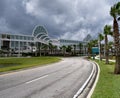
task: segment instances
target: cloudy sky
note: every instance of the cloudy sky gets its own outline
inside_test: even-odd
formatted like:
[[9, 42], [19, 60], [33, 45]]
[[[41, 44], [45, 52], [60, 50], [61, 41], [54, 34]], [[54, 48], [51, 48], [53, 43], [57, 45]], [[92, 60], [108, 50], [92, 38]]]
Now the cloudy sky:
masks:
[[33, 30], [36, 25], [41, 25], [45, 26], [48, 31], [50, 37], [55, 38], [60, 38], [78, 40], [82, 40], [87, 34], [91, 34], [93, 37], [97, 35], [98, 32], [102, 32], [103, 28], [105, 24], [112, 24], [112, 18], [109, 14], [110, 8], [113, 4], [119, 1], [120, 0], [0, 0], [0, 33], [16, 33], [27, 34], [31, 35], [31, 34]]

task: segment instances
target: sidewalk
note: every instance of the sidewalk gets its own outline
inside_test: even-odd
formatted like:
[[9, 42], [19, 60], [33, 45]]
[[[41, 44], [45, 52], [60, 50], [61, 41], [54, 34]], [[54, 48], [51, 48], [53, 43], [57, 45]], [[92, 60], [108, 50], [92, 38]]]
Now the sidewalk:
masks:
[[[95, 59], [99, 60], [100, 59], [99, 56], [96, 56]], [[115, 62], [115, 60], [113, 60], [109, 59], [110, 62]], [[101, 59], [104, 60], [106, 59]]]

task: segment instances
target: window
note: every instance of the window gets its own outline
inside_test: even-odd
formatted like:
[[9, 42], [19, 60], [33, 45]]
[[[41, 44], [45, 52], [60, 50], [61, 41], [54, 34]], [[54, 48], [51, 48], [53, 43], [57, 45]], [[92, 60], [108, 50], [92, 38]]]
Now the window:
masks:
[[2, 34], [2, 38], [6, 38], [6, 34]]
[[16, 39], [19, 39], [19, 37], [20, 36], [16, 35]]
[[15, 47], [14, 43], [16, 42], [12, 41], [11, 42], [11, 47]]
[[16, 41], [15, 44], [16, 47], [20, 46], [18, 45], [18, 41]]
[[20, 36], [20, 40], [23, 40], [23, 36]]
[[24, 40], [26, 40], [26, 36], [24, 36]]
[[14, 35], [10, 35], [10, 39], [15, 39], [15, 36]]
[[7, 39], [10, 39], [10, 35], [7, 35]]

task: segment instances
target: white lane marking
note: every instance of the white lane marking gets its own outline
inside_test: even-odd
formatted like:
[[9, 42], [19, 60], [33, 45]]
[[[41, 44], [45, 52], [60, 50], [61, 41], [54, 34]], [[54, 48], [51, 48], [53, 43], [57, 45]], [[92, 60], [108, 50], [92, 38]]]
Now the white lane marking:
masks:
[[44, 78], [48, 77], [48, 75], [47, 75], [40, 77], [27, 82], [25, 83], [27, 84], [31, 83]]

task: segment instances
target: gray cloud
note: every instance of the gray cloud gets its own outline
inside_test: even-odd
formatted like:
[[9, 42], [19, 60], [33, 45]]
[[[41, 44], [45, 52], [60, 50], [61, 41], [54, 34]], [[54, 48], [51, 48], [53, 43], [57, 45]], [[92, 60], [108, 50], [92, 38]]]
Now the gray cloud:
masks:
[[102, 32], [103, 28], [105, 24], [112, 24], [112, 18], [109, 14], [110, 6], [119, 1], [117, 0], [112, 1], [108, 0], [99, 0], [101, 1], [93, 0], [46, 0], [0, 0], [0, 32], [9, 32], [16, 33], [31, 34], [33, 29], [36, 25], [44, 25], [48, 31], [50, 36], [54, 38], [61, 38], [81, 40], [87, 35], [85, 34], [90, 34], [94, 36], [99, 32]]

